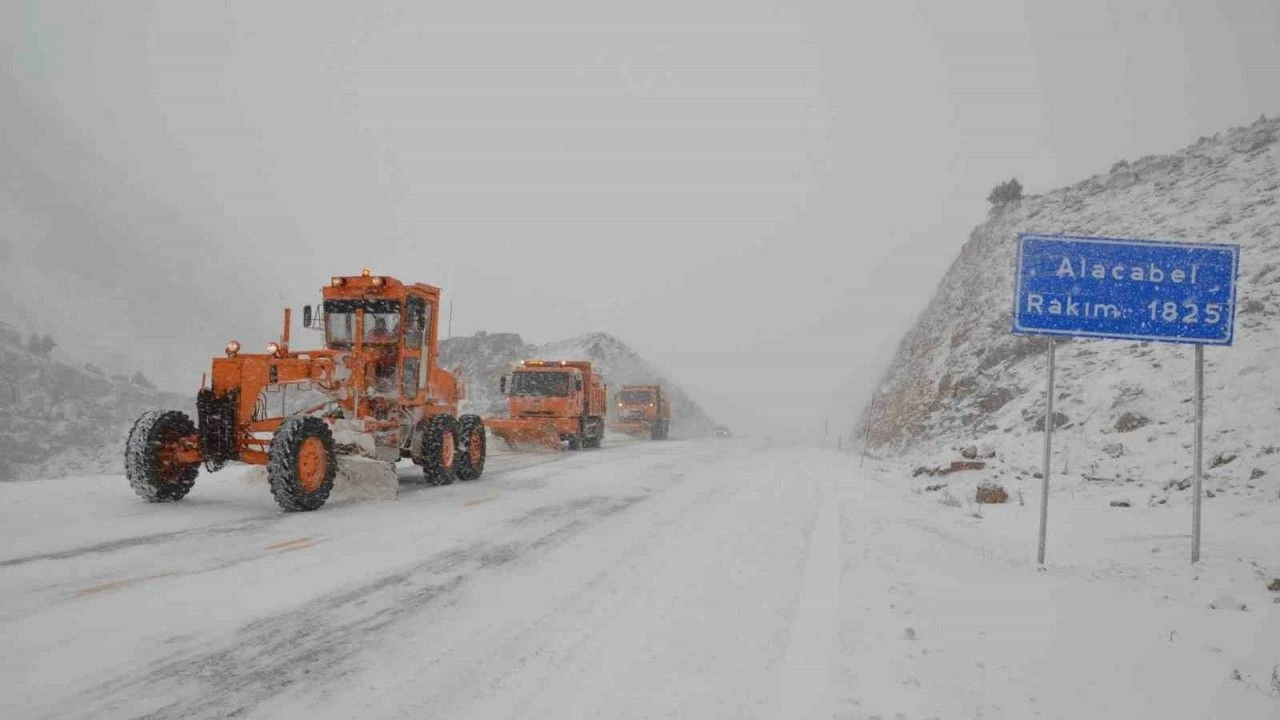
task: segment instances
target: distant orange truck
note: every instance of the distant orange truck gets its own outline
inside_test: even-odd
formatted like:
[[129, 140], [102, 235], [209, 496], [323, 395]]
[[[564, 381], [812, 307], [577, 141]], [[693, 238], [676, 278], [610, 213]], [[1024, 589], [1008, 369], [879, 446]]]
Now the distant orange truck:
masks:
[[660, 385], [626, 385], [616, 394], [616, 419], [612, 428], [623, 433], [638, 436], [647, 436], [653, 440], [666, 439], [669, 435], [671, 413], [667, 395]]
[[535, 445], [559, 451], [562, 441], [571, 450], [600, 447], [604, 435], [607, 398], [607, 389], [600, 375], [593, 371], [591, 362], [582, 360], [524, 360], [512, 372], [509, 383], [506, 375], [501, 378], [501, 391], [508, 396], [508, 418], [488, 418], [485, 425], [515, 450]]

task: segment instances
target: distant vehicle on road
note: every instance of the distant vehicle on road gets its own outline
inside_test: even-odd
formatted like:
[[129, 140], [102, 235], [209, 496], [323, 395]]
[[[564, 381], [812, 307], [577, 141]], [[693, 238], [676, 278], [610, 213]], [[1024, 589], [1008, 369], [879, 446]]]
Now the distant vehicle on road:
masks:
[[660, 385], [624, 385], [616, 396], [617, 408], [613, 429], [619, 432], [641, 437], [647, 437], [653, 440], [663, 440], [669, 437], [671, 414], [667, 395]]
[[601, 375], [594, 371], [590, 360], [523, 360], [511, 375], [509, 385], [507, 376], [501, 376], [500, 390], [509, 397], [507, 418], [492, 417], [485, 421], [487, 427], [514, 449], [529, 449], [540, 447], [558, 451], [564, 441], [570, 450], [600, 447], [605, 429], [607, 391]]
[[718, 438], [729, 438], [733, 436], [730, 429], [724, 426], [715, 426], [713, 430], [713, 437]]

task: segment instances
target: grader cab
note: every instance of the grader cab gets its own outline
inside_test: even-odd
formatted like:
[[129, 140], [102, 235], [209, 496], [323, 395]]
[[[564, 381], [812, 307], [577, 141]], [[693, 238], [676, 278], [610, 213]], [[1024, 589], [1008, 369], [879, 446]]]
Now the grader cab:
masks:
[[208, 385], [203, 381], [197, 396], [197, 423], [180, 411], [149, 411], [132, 427], [126, 448], [126, 474], [137, 495], [151, 502], [179, 501], [191, 490], [201, 464], [212, 473], [232, 461], [265, 466], [268, 483], [276, 502], [288, 512], [321, 508], [331, 493], [342, 455], [376, 461], [395, 483], [395, 462], [406, 457], [422, 467], [427, 482], [443, 484], [480, 477], [486, 458], [485, 426], [477, 415], [457, 416], [464, 385], [453, 373], [438, 367], [437, 325], [440, 289], [426, 284], [408, 284], [364, 270], [361, 275], [333, 277], [314, 313], [309, 305], [303, 311], [303, 326], [323, 330], [325, 341], [321, 349], [296, 351], [289, 348], [290, 310], [286, 309], [283, 334], [260, 354], [245, 353], [237, 340], [227, 344], [224, 357], [214, 358]]

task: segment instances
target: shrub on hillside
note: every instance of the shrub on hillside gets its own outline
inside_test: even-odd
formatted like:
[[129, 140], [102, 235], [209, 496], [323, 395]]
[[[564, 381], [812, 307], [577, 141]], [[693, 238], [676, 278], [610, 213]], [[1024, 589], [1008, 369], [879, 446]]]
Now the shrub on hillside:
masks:
[[992, 190], [988, 196], [988, 201], [994, 205], [999, 206], [1009, 202], [1020, 200], [1022, 197], [1022, 186], [1016, 178], [1011, 178], [1009, 181], [997, 184]]
[[28, 351], [40, 357], [46, 358], [50, 357], [52, 350], [56, 347], [56, 343], [52, 337], [47, 335], [41, 336], [33, 333], [28, 337], [27, 347]]

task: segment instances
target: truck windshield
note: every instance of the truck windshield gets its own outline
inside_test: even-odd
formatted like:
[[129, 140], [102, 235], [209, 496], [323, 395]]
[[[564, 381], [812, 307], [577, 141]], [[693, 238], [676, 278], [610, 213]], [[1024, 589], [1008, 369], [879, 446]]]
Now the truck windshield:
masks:
[[620, 392], [620, 401], [624, 404], [647, 404], [654, 401], [653, 391], [647, 390], [628, 390]]
[[356, 313], [359, 308], [364, 308], [364, 342], [376, 344], [390, 344], [397, 341], [400, 334], [401, 313], [400, 302], [393, 300], [369, 300], [365, 301], [345, 300], [327, 300], [324, 304], [326, 334], [329, 347], [349, 347], [353, 345], [356, 327]]
[[564, 396], [568, 394], [569, 386], [569, 372], [515, 372], [512, 376], [510, 394], [518, 396]]

